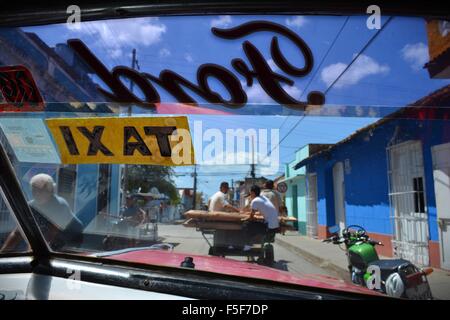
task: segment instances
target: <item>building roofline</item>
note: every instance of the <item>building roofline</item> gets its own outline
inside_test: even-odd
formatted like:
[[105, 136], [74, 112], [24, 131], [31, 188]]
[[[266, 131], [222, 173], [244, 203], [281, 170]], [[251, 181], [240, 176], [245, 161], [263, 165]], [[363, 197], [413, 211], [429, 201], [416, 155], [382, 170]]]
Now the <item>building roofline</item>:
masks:
[[296, 179], [305, 178], [306, 176], [306, 174], [305, 174], [301, 173], [303, 174], [298, 174], [294, 176], [286, 178], [285, 178], [282, 180], [278, 181], [278, 183], [285, 182], [287, 182], [292, 181]]
[[[329, 147], [297, 163], [293, 168], [296, 170], [304, 166], [306, 163], [319, 156], [327, 153], [333, 150], [339, 146], [350, 141], [359, 135], [363, 133], [395, 119], [400, 119], [398, 118], [406, 114], [406, 118], [411, 117], [409, 118], [417, 117], [418, 111], [423, 110], [423, 107], [449, 107], [450, 105], [442, 106], [442, 98], [445, 101], [450, 101], [450, 84], [439, 89], [409, 105], [403, 107], [367, 126], [357, 130], [350, 135], [335, 144], [333, 144]], [[410, 110], [412, 112], [408, 114]]]
[[450, 48], [447, 48], [432, 60], [426, 63], [424, 67], [428, 70], [430, 77], [433, 78], [443, 71], [443, 66], [447, 66], [448, 68], [448, 62], [450, 58]]
[[[315, 152], [311, 155], [308, 158], [315, 154], [320, 152], [324, 149], [334, 145], [335, 144], [329, 143], [308, 143], [298, 148], [295, 152], [296, 155], [299, 151], [300, 151], [306, 147], [311, 146], [320, 146], [322, 147], [320, 151], [317, 151]], [[291, 161], [283, 164], [286, 166], [295, 166], [294, 164], [297, 160], [295, 159]], [[294, 170], [296, 170], [295, 167]]]

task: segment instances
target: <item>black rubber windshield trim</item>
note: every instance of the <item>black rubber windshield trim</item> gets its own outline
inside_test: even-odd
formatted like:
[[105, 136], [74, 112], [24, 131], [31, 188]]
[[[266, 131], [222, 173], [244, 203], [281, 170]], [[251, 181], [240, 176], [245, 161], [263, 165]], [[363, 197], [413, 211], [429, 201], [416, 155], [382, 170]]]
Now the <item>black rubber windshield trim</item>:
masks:
[[[136, 17], [141, 16], [188, 15], [237, 14], [265, 15], [282, 14], [294, 15], [298, 14], [311, 15], [366, 15], [368, 6], [375, 4], [379, 6], [383, 15], [396, 16], [411, 16], [438, 19], [449, 19], [449, 10], [443, 6], [443, 1], [405, 1], [379, 0], [375, 2], [366, 0], [343, 0], [339, 1], [333, 0], [241, 0], [219, 1], [195, 0], [188, 1], [174, 0], [169, 1], [115, 0], [106, 1], [84, 0], [77, 0], [76, 4], [81, 10], [81, 17], [82, 21]], [[0, 13], [0, 26], [25, 26], [49, 24], [66, 22], [68, 17], [67, 8], [75, 2], [66, 0], [54, 1], [27, 3], [23, 1], [9, 1], [3, 4]]]

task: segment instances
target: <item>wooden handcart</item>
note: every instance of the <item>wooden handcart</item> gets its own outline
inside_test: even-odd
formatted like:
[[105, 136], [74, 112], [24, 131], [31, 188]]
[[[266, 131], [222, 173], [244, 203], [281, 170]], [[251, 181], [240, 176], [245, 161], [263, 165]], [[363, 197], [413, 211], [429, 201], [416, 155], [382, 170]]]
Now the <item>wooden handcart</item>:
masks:
[[[258, 234], [250, 239], [247, 233], [242, 219], [248, 217], [248, 214], [221, 212], [210, 212], [199, 210], [191, 210], [184, 213], [187, 220], [182, 224], [186, 227], [191, 227], [200, 232], [210, 247], [209, 251], [209, 255], [218, 256], [239, 256], [246, 257], [250, 261], [255, 261], [262, 264], [271, 265], [274, 261], [273, 243], [276, 234], [265, 232]], [[280, 220], [280, 232], [294, 228], [287, 223], [297, 219], [290, 217], [282, 217]], [[244, 251], [243, 249], [245, 245], [251, 245], [251, 249]], [[263, 220], [262, 216], [255, 216], [256, 220]]]

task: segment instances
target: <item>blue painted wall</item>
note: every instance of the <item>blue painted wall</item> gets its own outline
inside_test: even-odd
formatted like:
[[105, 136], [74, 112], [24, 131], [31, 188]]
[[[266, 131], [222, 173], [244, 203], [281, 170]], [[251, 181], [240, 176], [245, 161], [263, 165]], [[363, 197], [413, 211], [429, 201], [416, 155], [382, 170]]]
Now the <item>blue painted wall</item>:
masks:
[[111, 165], [110, 194], [109, 206], [109, 210], [111, 214], [117, 214], [118, 216], [120, 209], [120, 165], [113, 165], [115, 164]]
[[97, 214], [97, 204], [98, 188], [99, 170], [99, 166], [95, 164], [86, 164], [82, 165], [78, 165], [77, 172], [76, 188], [75, 207], [75, 213], [82, 221], [86, 226]]
[[[307, 217], [306, 213], [307, 209], [306, 192], [306, 184], [304, 175], [300, 175], [289, 179], [286, 182], [288, 188], [285, 194], [285, 203], [288, 211], [288, 215], [296, 218], [298, 223], [294, 223], [294, 226], [298, 227], [299, 234], [306, 235], [306, 231]], [[296, 188], [296, 192], [294, 192], [294, 188]]]
[[427, 210], [429, 219], [429, 228], [430, 240], [438, 241], [438, 231], [434, 190], [431, 147], [440, 144], [450, 142], [450, 135], [449, 122], [444, 120], [428, 120], [424, 121], [407, 119], [392, 120], [377, 127], [370, 132], [366, 131], [359, 134], [347, 142], [331, 150], [328, 154], [323, 154], [313, 159], [306, 165], [307, 173], [317, 172], [318, 185], [318, 219], [320, 225], [330, 226], [335, 224], [333, 178], [332, 168], [336, 162], [348, 159], [350, 165], [344, 170], [346, 223], [363, 225], [369, 232], [385, 234], [392, 234], [393, 231], [390, 218], [388, 190], [387, 157], [386, 149], [398, 128], [395, 138], [395, 144], [411, 140], [420, 140], [422, 144], [425, 178], [425, 186]]
[[[307, 145], [296, 151], [294, 160], [285, 165], [285, 180], [288, 186], [288, 189], [285, 195], [285, 201], [289, 216], [293, 216], [297, 219], [297, 223], [293, 224], [298, 227], [299, 234], [306, 235], [307, 231], [307, 199], [306, 201], [307, 194], [305, 176], [305, 168], [294, 169], [294, 166], [300, 161], [308, 157], [309, 155], [309, 146]], [[293, 191], [294, 187], [296, 188], [296, 196]]]

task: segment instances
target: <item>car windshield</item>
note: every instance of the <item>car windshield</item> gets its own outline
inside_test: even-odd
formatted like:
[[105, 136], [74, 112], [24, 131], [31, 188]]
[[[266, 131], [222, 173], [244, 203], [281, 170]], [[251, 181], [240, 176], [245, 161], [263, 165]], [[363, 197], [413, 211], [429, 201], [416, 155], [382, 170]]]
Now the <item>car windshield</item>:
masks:
[[[446, 21], [376, 15], [356, 16], [227, 15], [209, 16], [168, 16], [73, 22], [40, 26], [0, 28], [0, 138], [36, 222], [51, 251], [180, 268], [187, 267], [214, 272], [304, 284], [304, 278], [330, 283], [332, 277], [350, 282], [358, 277], [361, 265], [354, 261], [350, 276], [345, 250], [352, 252], [352, 247], [321, 242], [353, 225], [362, 227], [366, 236], [384, 245], [371, 245], [370, 254], [353, 248], [364, 265], [379, 259], [405, 259], [421, 268], [436, 267], [429, 280], [443, 298], [449, 298], [450, 283], [442, 285], [443, 274], [450, 269], [450, 186], [450, 132], [449, 119], [450, 95], [450, 24]], [[16, 241], [9, 241], [16, 228], [8, 225], [0, 239], [1, 253], [15, 251]], [[1, 210], [1, 225], [11, 213]]]

